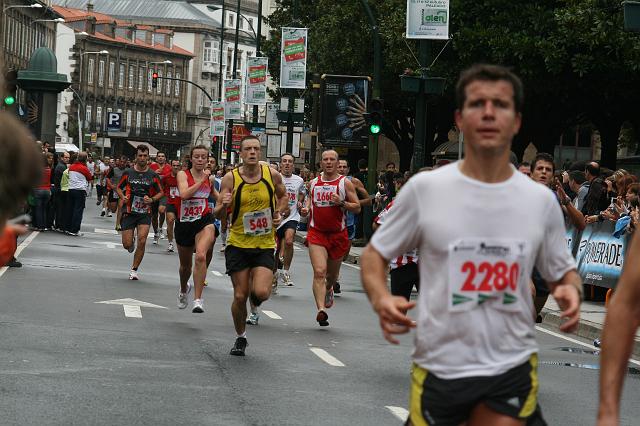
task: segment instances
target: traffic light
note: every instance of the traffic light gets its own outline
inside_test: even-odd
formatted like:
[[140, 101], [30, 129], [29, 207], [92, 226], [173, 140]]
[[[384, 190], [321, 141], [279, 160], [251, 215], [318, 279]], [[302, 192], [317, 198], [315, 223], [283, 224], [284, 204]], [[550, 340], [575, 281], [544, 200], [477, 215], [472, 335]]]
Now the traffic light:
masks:
[[3, 106], [11, 106], [15, 104], [16, 100], [17, 82], [17, 71], [9, 71], [5, 76], [5, 84], [4, 89], [2, 94], [3, 102]]
[[158, 84], [158, 73], [156, 72], [155, 71], [152, 75], [152, 88], [157, 88]]
[[212, 143], [211, 148], [214, 153], [216, 154], [219, 141], [219, 136], [213, 136], [212, 139]]
[[383, 111], [384, 107], [383, 100], [378, 98], [375, 98], [370, 101], [369, 106], [368, 120], [367, 121], [369, 125], [369, 130], [372, 135], [376, 135], [380, 133], [382, 129], [383, 115]]

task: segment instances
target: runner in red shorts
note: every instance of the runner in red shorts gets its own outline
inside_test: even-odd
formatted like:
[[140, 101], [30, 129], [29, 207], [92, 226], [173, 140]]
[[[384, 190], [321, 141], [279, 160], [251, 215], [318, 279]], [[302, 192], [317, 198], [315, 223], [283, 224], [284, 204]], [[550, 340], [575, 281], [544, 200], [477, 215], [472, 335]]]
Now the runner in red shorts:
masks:
[[342, 260], [349, 250], [349, 242], [345, 219], [347, 211], [357, 214], [361, 209], [353, 183], [338, 173], [338, 153], [333, 150], [328, 150], [322, 153], [321, 165], [323, 172], [310, 183], [310, 189], [305, 208], [301, 209], [302, 216], [310, 213], [307, 241], [311, 263], [314, 271], [313, 284], [313, 291], [318, 311], [316, 319], [320, 326], [328, 326], [328, 314], [324, 311], [334, 305], [333, 286], [338, 278]]

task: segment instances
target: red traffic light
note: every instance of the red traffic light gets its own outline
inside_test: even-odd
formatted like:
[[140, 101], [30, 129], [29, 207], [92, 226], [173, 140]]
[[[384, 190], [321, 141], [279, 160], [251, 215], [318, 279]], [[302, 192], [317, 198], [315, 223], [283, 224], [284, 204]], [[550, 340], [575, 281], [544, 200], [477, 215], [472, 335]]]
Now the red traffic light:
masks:
[[158, 77], [158, 73], [153, 73], [152, 76], [152, 78], [157, 79]]

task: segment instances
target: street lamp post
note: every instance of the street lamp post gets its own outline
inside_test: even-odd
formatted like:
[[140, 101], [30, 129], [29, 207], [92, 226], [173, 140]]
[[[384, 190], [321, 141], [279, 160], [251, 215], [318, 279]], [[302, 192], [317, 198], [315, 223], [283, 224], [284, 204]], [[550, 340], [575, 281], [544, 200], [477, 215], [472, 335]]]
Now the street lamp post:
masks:
[[[239, 37], [239, 20], [238, 18], [241, 14], [241, 0], [237, 0], [236, 17], [236, 24], [234, 40], [233, 68], [233, 78], [236, 78], [237, 68], [237, 56]], [[227, 164], [231, 164], [231, 158], [233, 146], [232, 142], [233, 129], [234, 121], [232, 118], [229, 122], [229, 127], [227, 131], [227, 142], [226, 140], [227, 148]]]

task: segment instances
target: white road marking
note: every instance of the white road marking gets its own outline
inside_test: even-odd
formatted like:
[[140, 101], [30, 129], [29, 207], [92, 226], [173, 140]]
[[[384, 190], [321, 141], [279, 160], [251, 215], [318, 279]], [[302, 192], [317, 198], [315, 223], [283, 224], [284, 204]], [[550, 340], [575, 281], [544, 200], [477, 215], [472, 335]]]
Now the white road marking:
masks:
[[[553, 336], [559, 338], [566, 340], [575, 344], [581, 345], [590, 349], [595, 350], [601, 350], [601, 348], [598, 348], [590, 344], [585, 343], [562, 334], [551, 331], [539, 326], [534, 327], [539, 331], [540, 331]], [[636, 365], [640, 365], [640, 361], [629, 358], [629, 362]]]
[[403, 422], [407, 420], [409, 413], [405, 408], [394, 406], [385, 406], [391, 413]]
[[[18, 246], [14, 254], [14, 257], [18, 257], [21, 253], [35, 238], [39, 233], [38, 231], [34, 231]], [[0, 277], [10, 268], [6, 266], [1, 268], [0, 269]]]
[[339, 367], [345, 367], [345, 364], [343, 363], [323, 349], [314, 347], [311, 347], [310, 350], [313, 353], [326, 363], [332, 366]]
[[123, 304], [124, 313], [125, 317], [134, 318], [142, 318], [142, 314], [140, 306], [124, 305]]
[[283, 319], [279, 315], [272, 311], [266, 310], [261, 311], [266, 315], [272, 319], [279, 320]]
[[210, 272], [214, 275], [218, 277], [222, 277], [223, 275], [223, 274], [217, 271], [213, 270]]
[[342, 264], [349, 267], [359, 270], [362, 269], [358, 266], [350, 263], [343, 262]]
[[95, 233], [104, 234], [118, 235], [118, 231], [117, 231], [113, 229], [105, 229], [95, 228], [94, 231]]

